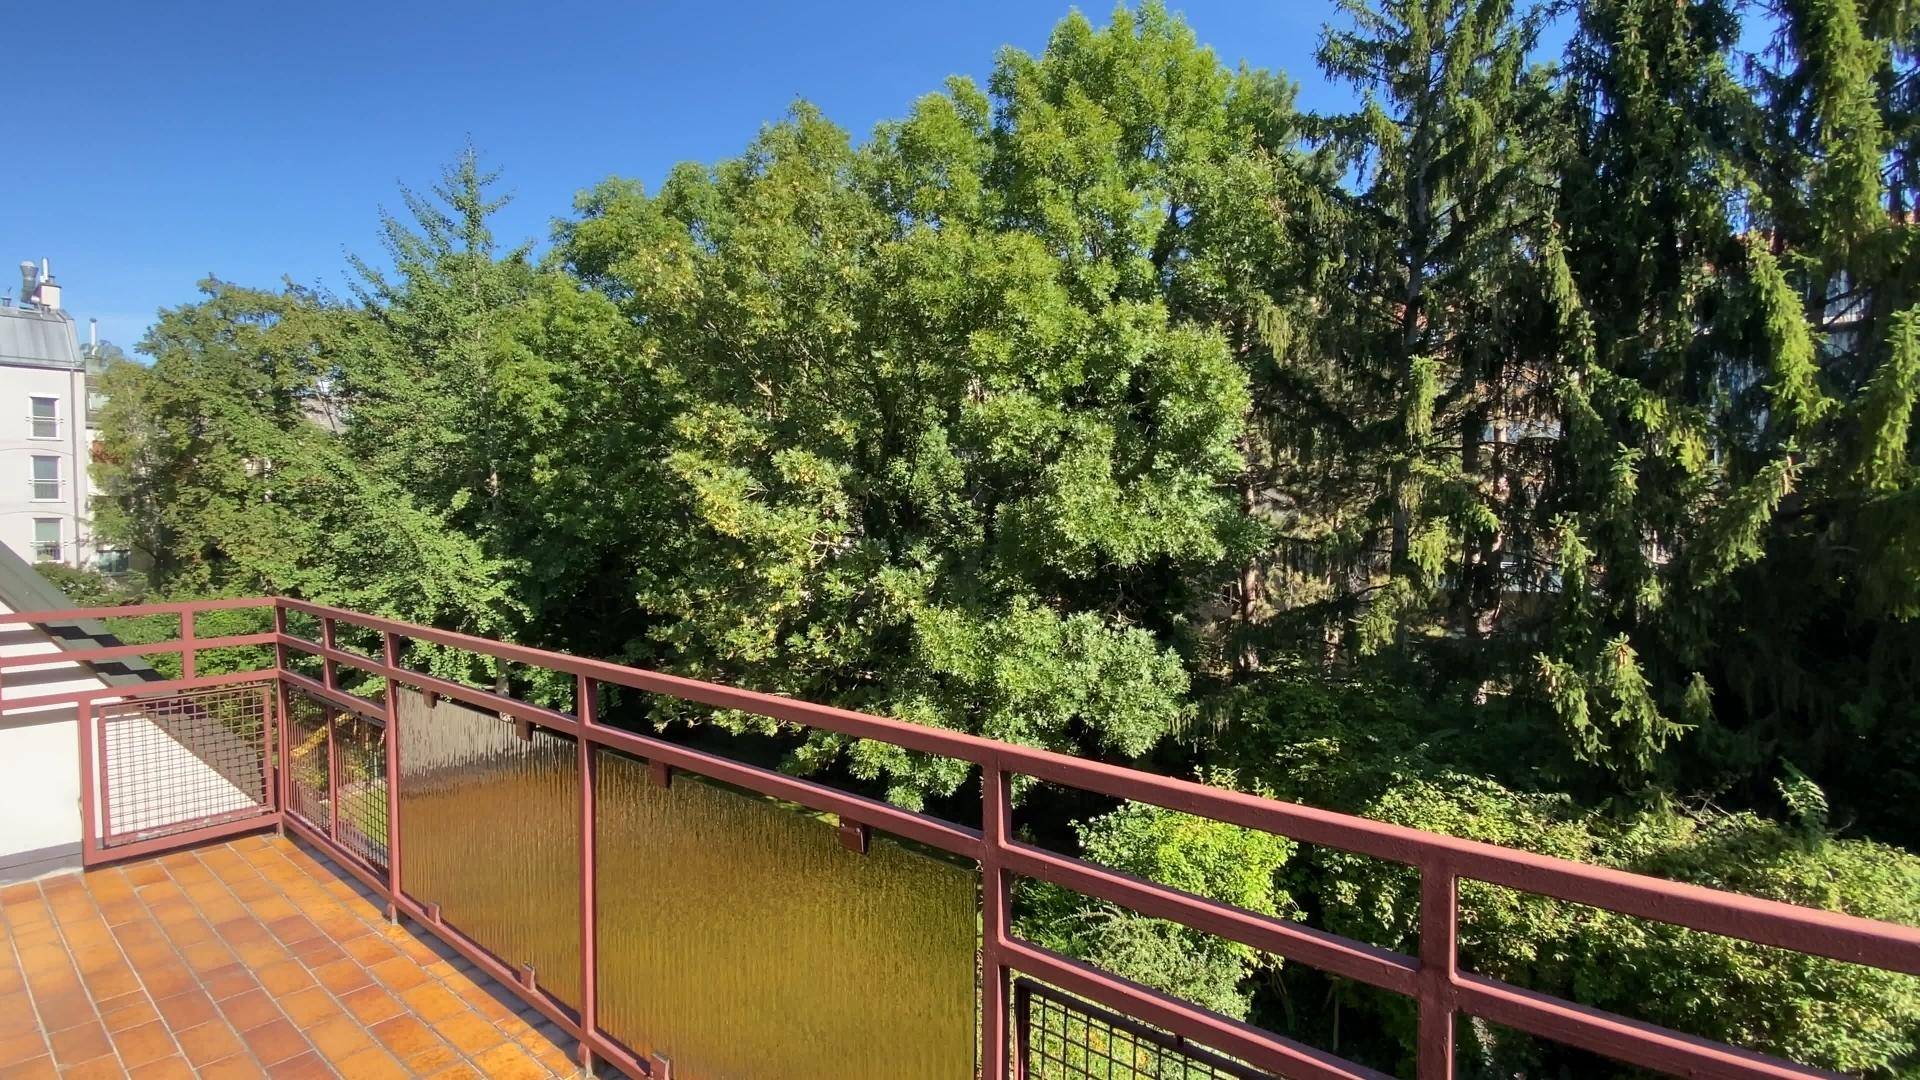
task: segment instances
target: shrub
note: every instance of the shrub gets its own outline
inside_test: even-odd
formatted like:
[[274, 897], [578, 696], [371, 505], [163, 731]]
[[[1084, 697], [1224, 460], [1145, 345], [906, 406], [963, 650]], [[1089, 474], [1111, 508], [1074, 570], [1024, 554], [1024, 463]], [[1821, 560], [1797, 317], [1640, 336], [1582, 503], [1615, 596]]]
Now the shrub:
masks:
[[[1460, 924], [1462, 966], [1495, 978], [1668, 1027], [1830, 1069], [1866, 1075], [1909, 1075], [1920, 1063], [1920, 979], [1806, 956], [1473, 882], [1462, 882]], [[1624, 824], [1579, 811], [1564, 797], [1513, 792], [1487, 780], [1456, 775], [1406, 781], [1362, 808], [1364, 815], [1413, 827], [1794, 903], [1909, 924], [1920, 923], [1920, 858], [1896, 848], [1779, 825], [1753, 815], [1645, 813]], [[1317, 901], [1328, 929], [1410, 953], [1417, 948], [1418, 876], [1404, 867], [1336, 852], [1321, 852], [1313, 860]], [[1480, 1028], [1472, 1052], [1500, 1073], [1553, 1066], [1561, 1051]], [[1412, 1005], [1395, 1001], [1388, 1025], [1412, 1051]]]
[[[1248, 976], [1276, 961], [1252, 948], [1159, 919], [1153, 919], [1051, 885], [1034, 883], [1021, 890], [1019, 932], [1038, 943], [1229, 1016], [1245, 1018], [1250, 998], [1242, 985]], [[1291, 899], [1278, 885], [1278, 875], [1296, 848], [1292, 842], [1270, 834], [1142, 804], [1129, 804], [1076, 827], [1084, 854], [1091, 861], [1143, 878], [1267, 915], [1286, 915], [1292, 911]], [[1231, 782], [1231, 777], [1215, 776], [1215, 782]]]

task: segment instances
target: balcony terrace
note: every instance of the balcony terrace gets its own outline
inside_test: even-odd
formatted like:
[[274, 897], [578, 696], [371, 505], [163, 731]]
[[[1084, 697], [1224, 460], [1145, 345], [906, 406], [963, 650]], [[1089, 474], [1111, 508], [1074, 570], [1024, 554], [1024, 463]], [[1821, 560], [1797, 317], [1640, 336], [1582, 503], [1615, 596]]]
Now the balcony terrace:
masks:
[[439, 949], [387, 921], [378, 900], [322, 856], [269, 833], [221, 841], [128, 863], [15, 884], [0, 893], [0, 1076], [37, 1077], [445, 1076], [548, 1077], [576, 1072], [563, 1033], [442, 945]]
[[[554, 1075], [586, 1064], [635, 1077], [1051, 1078], [1374, 1077], [1383, 1074], [1024, 941], [1010, 926], [1012, 880], [1040, 880], [1410, 999], [1419, 1014], [1418, 1080], [1452, 1076], [1457, 1023], [1470, 1017], [1657, 1071], [1689, 1076], [1802, 1077], [1820, 1072], [1504, 984], [1458, 966], [1459, 882], [1469, 880], [1874, 968], [1920, 976], [1920, 931], [1537, 856], [946, 731], [279, 598], [1, 615], [0, 623], [40, 628], [117, 615], [178, 617], [176, 640], [63, 654], [90, 663], [177, 654], [178, 677], [39, 693], [48, 654], [0, 656], [0, 711], [73, 710], [83, 874], [45, 877], [0, 891], [0, 1075]], [[1420, 955], [1404, 955], [1207, 899], [1043, 848], [1015, 835], [1011, 791], [1016, 777], [1190, 813], [1411, 867], [1420, 878]], [[948, 821], [607, 722], [662, 699], [743, 712], [969, 763], [978, 770], [979, 825]], [[503, 676], [487, 690], [418, 669], [429, 660], [494, 659]], [[253, 609], [260, 629], [201, 637], [199, 617]], [[231, 672], [197, 675], [202, 659], [217, 649]]]

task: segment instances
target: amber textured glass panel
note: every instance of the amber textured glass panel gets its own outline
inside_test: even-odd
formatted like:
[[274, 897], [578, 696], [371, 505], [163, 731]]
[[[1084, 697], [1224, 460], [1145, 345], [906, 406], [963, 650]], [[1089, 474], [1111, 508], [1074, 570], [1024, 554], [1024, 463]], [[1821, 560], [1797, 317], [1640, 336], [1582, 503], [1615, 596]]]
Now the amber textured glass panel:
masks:
[[522, 740], [511, 722], [441, 697], [431, 708], [420, 693], [404, 688], [399, 692], [401, 881], [404, 892], [421, 903], [440, 903], [444, 920], [517, 969], [532, 962], [540, 985], [560, 1000], [577, 1005], [580, 974], [579, 919], [579, 836], [580, 788], [576, 750], [572, 739], [537, 729]]
[[598, 787], [599, 1019], [608, 1033], [640, 1051], [669, 1056], [676, 1079], [834, 1078], [838, 1080], [966, 1080], [975, 1074], [977, 873], [875, 834], [866, 856], [842, 848], [833, 824], [782, 804], [677, 773], [666, 790], [649, 781], [645, 764], [602, 751]]

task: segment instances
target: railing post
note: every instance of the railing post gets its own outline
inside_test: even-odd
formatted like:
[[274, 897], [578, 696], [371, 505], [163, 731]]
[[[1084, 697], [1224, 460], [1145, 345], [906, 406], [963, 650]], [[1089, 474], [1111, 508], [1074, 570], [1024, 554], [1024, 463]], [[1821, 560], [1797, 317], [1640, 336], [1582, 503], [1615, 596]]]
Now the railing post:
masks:
[[110, 770], [111, 763], [108, 747], [106, 718], [102, 714], [91, 718], [96, 722], [91, 725], [95, 742], [95, 756], [98, 762], [98, 782], [100, 842], [103, 849], [112, 837]]
[[196, 628], [196, 612], [191, 606], [183, 606], [180, 615], [180, 654], [182, 678], [189, 679], [196, 677], [197, 671], [197, 652], [195, 648]]
[[1420, 864], [1421, 887], [1419, 952], [1417, 1080], [1449, 1080], [1453, 1076], [1455, 997], [1457, 950], [1458, 880], [1451, 866], [1437, 859]]
[[1031, 1020], [1032, 998], [1031, 983], [1024, 981], [1016, 981], [1013, 988], [1014, 1027], [1013, 1036], [1013, 1056], [1010, 1072], [1011, 1080], [1027, 1080], [1030, 1069], [1032, 1026]]
[[282, 810], [277, 797], [276, 762], [278, 729], [276, 702], [278, 682], [277, 677], [272, 685], [261, 687], [260, 699], [262, 723], [260, 735], [261, 741], [259, 761], [262, 771], [261, 798], [265, 808], [275, 812], [275, 823], [277, 827], [284, 824], [278, 814]]
[[400, 868], [399, 795], [400, 786], [398, 685], [393, 676], [400, 666], [399, 639], [393, 631], [383, 631], [383, 660], [388, 673], [384, 694], [386, 728], [384, 749], [387, 811], [386, 816], [387, 879], [388, 893], [387, 916], [390, 921], [398, 921], [398, 900], [401, 894]]
[[997, 755], [990, 754], [982, 763], [982, 918], [983, 922], [981, 972], [981, 1080], [1008, 1080], [1007, 1021], [1007, 974], [1003, 954], [1008, 918], [1009, 890], [1001, 859], [1011, 826], [1011, 802]]
[[585, 675], [578, 675], [576, 685], [576, 715], [581, 728], [577, 740], [580, 788], [580, 877], [579, 881], [581, 981], [579, 1003], [582, 1038], [579, 1050], [579, 1061], [584, 1072], [591, 1076], [593, 1068], [592, 1040], [597, 1031], [597, 981], [596, 802], [597, 756], [590, 734], [598, 721], [597, 685]]
[[277, 719], [275, 727], [277, 768], [274, 786], [278, 812], [280, 816], [277, 828], [283, 838], [286, 832], [284, 818], [291, 808], [289, 699], [284, 676], [287, 668], [287, 650], [282, 638], [286, 633], [286, 609], [276, 602], [273, 608], [273, 622], [276, 638], [274, 646], [275, 666], [275, 696]]
[[99, 849], [96, 834], [95, 794], [96, 790], [95, 759], [92, 728], [93, 724], [93, 701], [83, 698], [76, 706], [76, 725], [79, 741], [80, 792], [80, 813], [82, 825], [82, 866], [90, 865], [95, 861]]
[[336, 743], [336, 730], [338, 726], [338, 715], [332, 706], [328, 706], [323, 713], [326, 730], [327, 766], [328, 838], [339, 843], [338, 819], [339, 795], [339, 773]]
[[[336, 648], [334, 619], [324, 616], [321, 620], [321, 643], [328, 651]], [[323, 685], [330, 690], [336, 689], [336, 671], [334, 662], [330, 657], [322, 656], [322, 665]]]

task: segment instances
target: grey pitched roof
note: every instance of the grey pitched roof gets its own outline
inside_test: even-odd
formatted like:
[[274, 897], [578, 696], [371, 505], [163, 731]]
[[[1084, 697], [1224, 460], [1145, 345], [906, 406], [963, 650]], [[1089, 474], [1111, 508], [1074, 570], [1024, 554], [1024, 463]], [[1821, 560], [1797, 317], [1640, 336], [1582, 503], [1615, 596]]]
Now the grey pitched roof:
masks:
[[[64, 594], [8, 546], [0, 543], [0, 601], [14, 612], [24, 612], [69, 609], [75, 606]], [[49, 624], [43, 630], [61, 650], [78, 653], [122, 644], [100, 621], [78, 620], [73, 622]], [[157, 680], [161, 676], [143, 661], [136, 657], [86, 664], [105, 684], [116, 686]]]
[[63, 311], [49, 311], [28, 307], [0, 307], [0, 364], [4, 364], [72, 370], [83, 366], [71, 316]]

